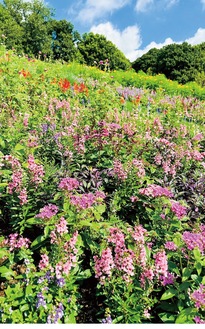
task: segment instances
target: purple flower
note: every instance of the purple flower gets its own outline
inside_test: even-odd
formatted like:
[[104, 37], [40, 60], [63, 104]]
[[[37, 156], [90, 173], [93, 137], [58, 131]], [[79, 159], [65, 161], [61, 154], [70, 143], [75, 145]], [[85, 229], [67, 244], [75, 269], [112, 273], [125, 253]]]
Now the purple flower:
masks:
[[55, 215], [56, 215], [58, 211], [58, 207], [57, 206], [52, 204], [49, 204], [45, 206], [40, 210], [40, 213], [35, 216], [42, 219], [49, 219]]
[[56, 282], [59, 287], [63, 287], [65, 284], [65, 279], [63, 278], [58, 278], [56, 281]]
[[112, 322], [112, 320], [111, 316], [109, 316], [104, 319], [102, 321], [103, 324], [111, 324]]
[[42, 307], [46, 308], [46, 302], [43, 295], [42, 296], [42, 292], [39, 292], [37, 295], [37, 301], [36, 306], [37, 310], [40, 306], [44, 306]]

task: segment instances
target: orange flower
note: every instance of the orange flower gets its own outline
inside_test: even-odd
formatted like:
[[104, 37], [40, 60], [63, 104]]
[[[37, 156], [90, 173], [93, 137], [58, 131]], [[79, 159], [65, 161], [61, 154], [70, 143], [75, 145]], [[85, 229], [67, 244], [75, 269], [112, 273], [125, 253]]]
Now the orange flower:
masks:
[[31, 77], [31, 76], [30, 72], [23, 69], [24, 70], [19, 71], [19, 74], [25, 77], [25, 78], [30, 77]]
[[125, 103], [125, 101], [124, 97], [121, 97], [120, 99], [120, 103], [123, 104]]
[[64, 92], [69, 89], [70, 89], [70, 82], [66, 79], [60, 79], [59, 84], [60, 87], [63, 92]]

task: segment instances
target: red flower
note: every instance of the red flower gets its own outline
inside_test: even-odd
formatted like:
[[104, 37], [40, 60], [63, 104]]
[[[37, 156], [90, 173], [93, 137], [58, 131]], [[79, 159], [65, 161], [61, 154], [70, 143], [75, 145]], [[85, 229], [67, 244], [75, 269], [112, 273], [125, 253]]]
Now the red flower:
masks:
[[69, 89], [70, 89], [70, 82], [66, 79], [60, 79], [59, 84], [60, 87], [63, 92], [64, 92]]

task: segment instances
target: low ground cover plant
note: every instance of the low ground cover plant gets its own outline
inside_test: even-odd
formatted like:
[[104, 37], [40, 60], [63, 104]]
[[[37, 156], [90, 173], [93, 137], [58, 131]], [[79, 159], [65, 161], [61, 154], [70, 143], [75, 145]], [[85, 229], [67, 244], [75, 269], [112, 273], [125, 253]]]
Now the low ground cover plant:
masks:
[[[192, 86], [175, 86], [163, 77], [149, 77], [131, 72], [105, 72], [94, 67], [90, 68], [77, 64], [68, 65], [59, 63], [53, 64], [23, 57], [19, 58], [12, 52], [7, 52], [1, 47], [0, 66], [1, 91], [0, 122], [0, 232], [0, 323], [205, 323], [205, 225], [204, 221], [205, 199], [204, 174], [205, 158], [204, 99], [194, 94]], [[161, 88], [161, 80], [166, 88]]]

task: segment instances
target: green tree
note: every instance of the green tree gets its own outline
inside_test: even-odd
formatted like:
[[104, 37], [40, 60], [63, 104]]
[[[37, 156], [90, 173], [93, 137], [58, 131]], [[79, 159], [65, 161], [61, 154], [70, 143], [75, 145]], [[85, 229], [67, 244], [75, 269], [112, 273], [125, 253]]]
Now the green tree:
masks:
[[152, 48], [146, 53], [140, 57], [135, 60], [132, 64], [132, 66], [136, 72], [141, 70], [146, 73], [153, 74], [159, 73], [158, 72], [158, 66], [157, 68], [159, 50], [156, 48]]
[[21, 1], [13, 1], [5, 0], [3, 4], [0, 4], [0, 35], [5, 35], [4, 42], [6, 46], [8, 50], [9, 49], [15, 48], [18, 52], [22, 52], [23, 50], [23, 44], [24, 30], [21, 23], [23, 19], [23, 9], [21, 14], [17, 14], [17, 9], [19, 6], [19, 2]]
[[194, 80], [195, 73], [194, 56], [194, 52], [191, 45], [185, 42], [181, 44], [171, 44], [160, 49], [158, 56], [158, 73], [163, 73], [168, 79], [176, 80], [180, 83], [185, 83]]
[[125, 56], [112, 42], [107, 40], [105, 36], [97, 34], [91, 32], [83, 34], [82, 39], [78, 43], [78, 48], [84, 59], [84, 61], [87, 65], [91, 66], [95, 65], [101, 61], [109, 60], [110, 69], [120, 69], [124, 70], [128, 69], [131, 65], [129, 61]]
[[50, 21], [53, 14], [52, 10], [42, 2], [44, 1], [34, 0], [30, 2], [29, 11], [26, 18], [25, 22], [23, 22], [24, 32], [24, 39], [23, 43], [24, 47], [26, 53], [30, 55], [32, 54], [36, 56], [41, 52], [49, 56], [52, 52], [51, 47], [51, 38], [48, 32], [48, 22]]
[[74, 31], [74, 29], [73, 25], [69, 22], [65, 20], [51, 20], [48, 25], [48, 32], [52, 40], [51, 45], [53, 59], [57, 60], [61, 59], [65, 61], [71, 61], [76, 60], [79, 56], [79, 52], [76, 46], [76, 42], [80, 40], [80, 34], [76, 31]]

